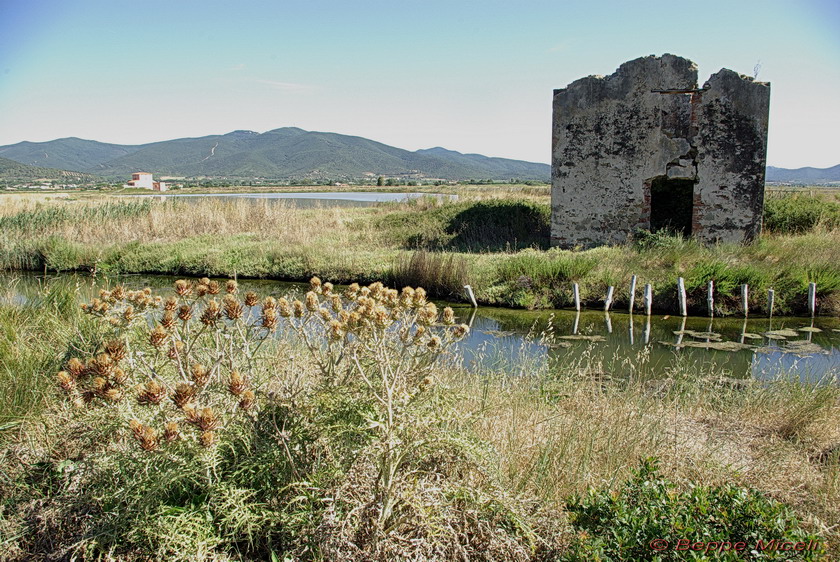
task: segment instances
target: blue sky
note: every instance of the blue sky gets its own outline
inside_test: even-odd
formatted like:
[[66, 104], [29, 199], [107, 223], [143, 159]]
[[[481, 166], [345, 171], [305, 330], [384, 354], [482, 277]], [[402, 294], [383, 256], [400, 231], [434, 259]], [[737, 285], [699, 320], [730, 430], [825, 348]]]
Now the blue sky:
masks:
[[250, 129], [260, 132], [284, 126], [357, 135], [412, 150], [440, 145], [453, 150], [544, 162], [550, 161], [551, 91], [588, 74], [610, 74], [624, 61], [651, 54], [675, 53], [698, 63], [701, 82], [724, 66], [750, 76], [760, 61], [758, 79], [772, 83], [768, 164], [785, 167], [830, 166], [840, 163], [840, 6], [837, 0], [672, 2], [564, 1], [314, 1], [230, 2], [180, 0], [106, 1], [0, 0], [0, 145], [72, 136], [129, 144]]

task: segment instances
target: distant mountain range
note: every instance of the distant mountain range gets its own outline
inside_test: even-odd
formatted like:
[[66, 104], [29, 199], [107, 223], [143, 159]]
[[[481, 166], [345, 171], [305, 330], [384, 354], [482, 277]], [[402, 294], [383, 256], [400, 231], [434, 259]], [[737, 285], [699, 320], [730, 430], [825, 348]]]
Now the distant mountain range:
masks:
[[823, 169], [810, 167], [791, 169], [780, 168], [768, 166], [766, 174], [766, 181], [771, 182], [797, 183], [804, 184], [817, 184], [833, 182], [840, 182], [840, 164], [832, 167]]
[[[461, 153], [437, 147], [412, 152], [360, 137], [330, 133], [306, 131], [298, 128], [280, 128], [260, 134], [252, 131], [236, 131], [222, 135], [177, 139], [139, 145], [119, 145], [70, 137], [46, 142], [24, 142], [0, 147], [0, 178], [30, 179], [43, 178], [63, 179], [69, 174], [90, 174], [119, 181], [138, 171], [152, 172], [156, 176], [231, 178], [255, 178], [285, 180], [338, 180], [380, 176], [412, 179], [433, 178], [448, 180], [526, 180], [550, 181], [551, 171], [547, 164]], [[840, 165], [825, 169], [811, 168], [788, 169], [767, 166], [767, 182], [814, 184], [840, 181]], [[37, 167], [31, 170], [23, 169], [20, 164]]]
[[492, 158], [476, 154], [465, 154], [441, 148], [435, 148], [411, 152], [360, 137], [320, 132], [311, 132], [296, 128], [281, 128], [260, 134], [252, 131], [236, 131], [223, 135], [178, 139], [139, 145], [119, 145], [75, 138], [67, 138], [38, 143], [24, 142], [0, 147], [0, 156], [27, 165], [77, 171], [114, 179], [126, 179], [132, 172], [145, 171], [161, 176], [235, 178], [258, 178], [292, 180], [339, 180], [374, 176], [460, 180], [550, 180], [550, 165], [503, 158]]

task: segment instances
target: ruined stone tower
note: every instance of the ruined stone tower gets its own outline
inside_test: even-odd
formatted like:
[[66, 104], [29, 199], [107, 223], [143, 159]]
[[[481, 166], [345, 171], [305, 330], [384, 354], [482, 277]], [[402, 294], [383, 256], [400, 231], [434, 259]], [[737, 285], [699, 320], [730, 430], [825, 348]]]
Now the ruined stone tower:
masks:
[[760, 234], [762, 220], [770, 85], [723, 68], [698, 89], [696, 64], [686, 59], [665, 53], [662, 57], [650, 56], [624, 63], [613, 75], [584, 77], [554, 92], [553, 111], [551, 244], [562, 247], [591, 246], [624, 242], [637, 229], [653, 230], [670, 229], [709, 243], [721, 241], [749, 241]]

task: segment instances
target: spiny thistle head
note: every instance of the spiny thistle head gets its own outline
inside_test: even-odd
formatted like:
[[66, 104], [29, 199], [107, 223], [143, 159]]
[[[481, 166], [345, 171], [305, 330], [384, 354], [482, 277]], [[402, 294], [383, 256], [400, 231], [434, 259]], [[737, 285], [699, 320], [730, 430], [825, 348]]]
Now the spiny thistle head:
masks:
[[344, 295], [351, 301], [356, 299], [359, 291], [360, 287], [358, 283], [353, 283], [349, 285]]
[[170, 421], [165, 424], [164, 428], [163, 439], [167, 442], [171, 442], [176, 440], [180, 437], [180, 433], [179, 428], [177, 422]]
[[169, 310], [164, 310], [163, 314], [161, 318], [161, 324], [167, 331], [171, 330], [175, 327], [176, 323], [176, 319], [173, 311]]
[[209, 380], [211, 372], [201, 364], [196, 363], [192, 365], [191, 370], [191, 375], [192, 379], [196, 386], [201, 387], [205, 385]]
[[274, 297], [268, 296], [263, 300], [262, 305], [262, 310], [273, 309], [277, 309], [277, 301]]
[[211, 431], [217, 428], [220, 420], [217, 414], [209, 407], [200, 410], [196, 417], [195, 425], [203, 431]]
[[119, 368], [120, 367], [115, 367], [112, 373], [111, 379], [115, 384], [120, 385], [124, 384], [128, 381], [128, 376], [123, 369]]
[[277, 310], [273, 308], [264, 309], [262, 314], [261, 321], [261, 326], [269, 330], [270, 331], [274, 331], [277, 327], [278, 323]]
[[59, 371], [57, 374], [57, 378], [59, 386], [68, 393], [74, 391], [76, 387], [76, 380], [66, 371]]
[[289, 301], [285, 298], [281, 298], [278, 302], [278, 306], [279, 312], [282, 317], [287, 318], [291, 316], [292, 312], [291, 307]]
[[412, 287], [404, 287], [401, 292], [400, 297], [400, 303], [402, 307], [409, 308], [413, 306], [414, 299], [414, 295], [415, 291]]
[[322, 291], [325, 296], [331, 296], [333, 291], [334, 287], [332, 283], [327, 282], [323, 284], [323, 291]]
[[232, 280], [227, 280], [225, 286], [225, 290], [227, 294], [236, 294], [238, 291], [238, 285], [237, 281], [230, 279]]
[[247, 384], [246, 378], [237, 371], [232, 371], [230, 375], [230, 380], [228, 385], [228, 389], [231, 394], [235, 396], [239, 396], [246, 390]]
[[229, 293], [225, 295], [223, 301], [224, 309], [224, 313], [227, 318], [231, 320], [237, 320], [243, 316], [244, 309], [242, 304], [233, 294]]
[[159, 446], [159, 440], [156, 431], [152, 428], [143, 424], [136, 420], [131, 420], [129, 424], [134, 436], [139, 442], [142, 449], [148, 451], [154, 451]]
[[367, 297], [370, 295], [371, 291], [369, 287], [362, 287], [359, 291], [359, 295], [362, 297]]
[[295, 317], [299, 318], [303, 316], [304, 312], [304, 304], [298, 300], [293, 301], [293, 313]]
[[123, 396], [123, 392], [115, 387], [110, 387], [102, 392], [102, 397], [109, 402], [115, 403], [120, 401]]
[[168, 358], [174, 361], [181, 355], [184, 353], [185, 345], [183, 341], [174, 341], [170, 346], [167, 354]]
[[318, 309], [318, 313], [322, 320], [325, 321], [329, 321], [332, 317], [328, 309], [323, 307], [322, 307]]
[[183, 279], [175, 281], [174, 286], [176, 294], [182, 297], [189, 296], [192, 292], [192, 285], [190, 281]]
[[207, 292], [212, 295], [216, 295], [220, 293], [221, 288], [219, 283], [215, 280], [211, 280], [207, 285]]
[[450, 307], [445, 307], [443, 311], [443, 315], [442, 320], [445, 325], [453, 325], [455, 321], [455, 315], [453, 309]]
[[313, 277], [310, 279], [310, 283], [311, 291], [318, 293], [321, 293], [322, 289], [322, 285], [321, 280], [317, 277]]
[[455, 338], [462, 338], [469, 333], [469, 327], [465, 324], [461, 324], [454, 327], [452, 332]]
[[122, 285], [116, 285], [112, 290], [110, 295], [114, 300], [119, 301], [126, 299], [126, 288]]
[[426, 291], [421, 287], [415, 288], [413, 303], [415, 307], [420, 307], [425, 305], [427, 298]]
[[331, 305], [334, 312], [339, 313], [343, 308], [342, 301], [340, 296], [334, 293], [331, 297]]
[[201, 445], [205, 448], [212, 448], [215, 444], [217, 440], [216, 435], [213, 431], [203, 431], [200, 436], [200, 441]]
[[174, 296], [170, 296], [165, 299], [163, 306], [164, 306], [164, 310], [173, 311], [178, 308], [178, 301]]
[[432, 350], [436, 350], [440, 348], [442, 342], [440, 337], [436, 335], [435, 335], [431, 337], [427, 343], [427, 347]]
[[423, 325], [430, 325], [436, 322], [438, 315], [438, 311], [436, 306], [433, 302], [429, 302], [417, 311], [417, 322]]
[[202, 282], [199, 282], [195, 287], [195, 291], [197, 296], [200, 297], [204, 297], [208, 292], [208, 286]]
[[109, 376], [115, 366], [114, 362], [109, 354], [103, 353], [98, 355], [92, 360], [90, 362], [87, 369], [93, 374], [105, 377]]
[[138, 403], [142, 405], [154, 405], [158, 404], [167, 396], [166, 388], [155, 380], [151, 380], [146, 382], [137, 398]]
[[256, 306], [259, 300], [258, 295], [252, 291], [248, 291], [245, 296], [245, 304], [250, 307]]
[[254, 392], [250, 390], [247, 390], [242, 393], [241, 398], [239, 403], [239, 407], [244, 410], [248, 410], [252, 408], [255, 404], [255, 396]]
[[162, 325], [158, 324], [150, 333], [149, 340], [150, 344], [155, 348], [159, 348], [163, 346], [168, 335], [167, 331], [166, 331]]
[[340, 321], [336, 320], [331, 320], [329, 323], [328, 333], [331, 340], [335, 341], [339, 341], [343, 339], [345, 334], [344, 325]]
[[315, 312], [319, 307], [319, 300], [317, 295], [314, 291], [310, 291], [306, 293], [305, 300], [305, 305], [307, 309], [311, 312]]
[[215, 299], [211, 299], [206, 305], [205, 309], [203, 311], [200, 319], [203, 324], [207, 326], [215, 326], [221, 315], [221, 308], [219, 302]]
[[188, 383], [182, 382], [177, 385], [171, 397], [171, 399], [176, 406], [183, 409], [187, 407], [192, 401], [195, 396], [197, 391], [196, 387]]
[[125, 341], [120, 339], [115, 339], [109, 341], [105, 346], [105, 351], [113, 361], [117, 363], [125, 359], [127, 355], [127, 350]]
[[370, 296], [375, 299], [379, 298], [381, 294], [384, 287], [381, 282], [375, 282], [368, 286], [370, 291]]
[[129, 305], [124, 310], [122, 315], [124, 320], [128, 322], [129, 322], [134, 318], [135, 314], [135, 310], [133, 306]]
[[78, 378], [84, 376], [87, 372], [85, 364], [79, 359], [74, 357], [69, 360], [66, 365], [66, 371], [74, 378]]
[[179, 309], [178, 318], [185, 322], [190, 320], [192, 316], [193, 312], [192, 308], [188, 305], [182, 305]]

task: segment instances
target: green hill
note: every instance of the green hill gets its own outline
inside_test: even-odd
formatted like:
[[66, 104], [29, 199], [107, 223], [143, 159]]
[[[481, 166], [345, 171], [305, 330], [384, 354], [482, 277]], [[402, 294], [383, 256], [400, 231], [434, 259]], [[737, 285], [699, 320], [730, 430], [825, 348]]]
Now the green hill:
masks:
[[75, 169], [119, 180], [136, 171], [149, 171], [158, 176], [253, 178], [313, 180], [320, 179], [352, 179], [372, 175], [437, 178], [451, 180], [479, 179], [488, 180], [549, 180], [551, 168], [546, 164], [460, 153], [439, 148], [411, 152], [360, 137], [320, 132], [311, 132], [296, 128], [281, 128], [260, 134], [249, 131], [236, 131], [223, 135], [178, 139], [139, 145], [116, 145], [71, 138], [39, 143], [26, 142], [0, 147], [0, 156], [28, 164], [41, 165], [48, 161], [63, 168]]
[[26, 165], [9, 159], [0, 157], [0, 180], [34, 181], [43, 179], [50, 180], [61, 180], [71, 182], [89, 182], [98, 179], [93, 175], [84, 173]]

